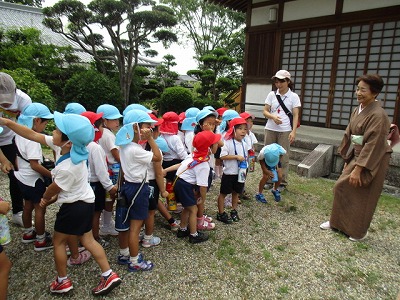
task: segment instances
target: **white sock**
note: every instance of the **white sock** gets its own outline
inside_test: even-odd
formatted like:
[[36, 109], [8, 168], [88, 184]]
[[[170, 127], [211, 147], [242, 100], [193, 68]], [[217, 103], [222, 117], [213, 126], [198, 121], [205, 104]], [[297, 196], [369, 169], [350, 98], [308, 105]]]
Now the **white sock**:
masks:
[[68, 278], [67, 276], [65, 277], [59, 277], [58, 275], [57, 279], [58, 283], [60, 283], [64, 280]]
[[110, 268], [109, 270], [103, 273], [102, 274], [103, 277], [107, 277], [111, 274], [112, 270]]
[[45, 238], [46, 234], [45, 233], [41, 235], [37, 235], [36, 238], [38, 241], [43, 241]]
[[146, 240], [151, 240], [153, 237], [152, 233], [151, 235], [146, 235], [145, 233], [144, 238]]
[[134, 257], [131, 256], [130, 258], [130, 262], [134, 264], [136, 264], [138, 261], [139, 255]]
[[103, 211], [103, 226], [107, 227], [108, 226], [110, 225], [112, 218], [112, 212], [111, 212], [104, 210]]
[[33, 232], [34, 228], [32, 226], [29, 228], [24, 228], [24, 233], [28, 234], [29, 233]]
[[120, 254], [121, 255], [126, 256], [130, 256], [129, 249], [129, 247], [122, 249], [119, 250]]

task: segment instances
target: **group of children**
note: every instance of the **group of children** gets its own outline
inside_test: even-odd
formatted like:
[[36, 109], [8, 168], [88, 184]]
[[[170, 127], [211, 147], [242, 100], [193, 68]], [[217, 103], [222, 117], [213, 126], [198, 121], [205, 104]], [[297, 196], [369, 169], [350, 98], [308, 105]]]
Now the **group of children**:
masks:
[[[216, 228], [212, 218], [204, 213], [207, 194], [214, 178], [221, 181], [220, 192], [217, 201], [217, 220], [227, 224], [240, 221], [238, 209], [239, 197], [244, 191], [246, 173], [249, 165], [249, 153], [254, 153], [254, 145], [257, 141], [251, 130], [253, 118], [249, 113], [239, 114], [231, 109], [206, 107], [201, 110], [193, 107], [179, 115], [174, 112], [166, 112], [160, 119], [141, 104], [130, 104], [121, 115], [116, 107], [106, 104], [99, 106], [96, 112], [89, 112], [79, 103], [70, 103], [63, 114], [55, 111], [53, 115], [44, 104], [32, 103], [24, 109], [17, 123], [0, 117], [0, 124], [16, 132], [15, 143], [18, 150], [15, 173], [25, 200], [23, 215], [24, 232], [22, 238], [23, 243], [34, 243], [34, 250], [39, 251], [53, 248], [57, 277], [50, 285], [51, 293], [66, 293], [73, 288], [72, 281], [67, 276], [67, 266], [82, 264], [93, 256], [102, 271], [100, 283], [91, 291], [95, 295], [105, 295], [122, 282], [119, 276], [111, 270], [104, 250], [109, 244], [100, 237], [105, 234], [118, 235], [119, 249], [117, 264], [126, 265], [129, 272], [152, 270], [153, 263], [144, 259], [138, 245], [149, 247], [160, 244], [160, 238], [153, 235], [155, 210], [159, 210], [179, 239], [187, 237], [190, 243], [200, 243], [209, 239], [205, 231]], [[286, 151], [276, 143], [263, 147], [258, 158], [263, 172], [256, 200], [266, 203], [262, 191], [266, 182], [271, 179], [276, 183], [272, 192], [276, 201], [281, 201], [278, 188], [280, 176], [279, 159]], [[45, 229], [45, 208], [55, 201], [61, 206], [55, 220], [53, 238]], [[179, 221], [174, 219], [158, 196], [167, 197], [174, 195], [182, 210]], [[54, 151], [55, 163], [54, 170], [44, 168], [41, 144], [49, 146]], [[51, 136], [42, 134], [50, 119], [54, 119], [56, 128]], [[232, 195], [232, 208], [229, 214], [225, 212], [224, 202], [227, 195]], [[52, 179], [47, 187], [44, 178]], [[33, 228], [32, 211], [36, 212]], [[112, 217], [115, 205], [115, 225]], [[121, 129], [119, 123], [122, 116], [123, 120]], [[167, 192], [167, 185], [173, 188]]]

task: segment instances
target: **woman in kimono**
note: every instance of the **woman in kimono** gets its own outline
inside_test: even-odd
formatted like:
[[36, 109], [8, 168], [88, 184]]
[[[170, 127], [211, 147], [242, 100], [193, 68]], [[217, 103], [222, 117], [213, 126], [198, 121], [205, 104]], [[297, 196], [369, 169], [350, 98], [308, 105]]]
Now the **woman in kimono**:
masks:
[[376, 98], [381, 91], [384, 84], [382, 78], [377, 74], [367, 74], [358, 78], [356, 82], [356, 94], [359, 105], [353, 112], [338, 150], [345, 162], [342, 173], [334, 187], [334, 200], [330, 220], [320, 225], [320, 229], [336, 229], [348, 235], [351, 241], [359, 241], [365, 238], [383, 187], [385, 177], [389, 164], [390, 156], [392, 151], [386, 140], [390, 126], [390, 121], [380, 102]]

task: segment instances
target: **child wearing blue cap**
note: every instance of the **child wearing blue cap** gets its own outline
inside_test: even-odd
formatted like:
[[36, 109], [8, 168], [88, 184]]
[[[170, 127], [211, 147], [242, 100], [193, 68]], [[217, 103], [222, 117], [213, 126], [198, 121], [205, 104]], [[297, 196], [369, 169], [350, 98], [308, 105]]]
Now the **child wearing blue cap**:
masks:
[[[119, 147], [115, 145], [115, 133], [119, 128], [121, 115], [119, 111], [115, 106], [108, 104], [103, 104], [98, 107], [96, 113], [103, 113], [103, 132], [98, 142], [105, 152], [107, 159], [108, 171], [114, 184], [116, 184], [120, 167]], [[115, 229], [115, 224], [112, 218], [112, 214], [115, 201], [113, 197], [106, 197], [105, 209], [102, 211], [100, 226], [100, 235], [110, 235], [115, 236], [119, 234]]]
[[264, 187], [268, 180], [272, 180], [274, 182], [274, 186], [271, 191], [273, 195], [276, 202], [280, 202], [281, 198], [280, 192], [278, 188], [282, 179], [282, 171], [280, 159], [282, 155], [286, 154], [286, 151], [283, 147], [276, 143], [272, 143], [263, 147], [260, 152], [257, 158], [260, 164], [263, 174], [262, 178], [261, 178], [259, 183], [258, 192], [255, 196], [256, 200], [262, 203], [267, 203], [267, 202], [263, 194]]
[[[43, 161], [43, 155], [40, 143], [35, 142], [20, 136], [16, 135], [13, 141], [15, 143], [17, 151], [16, 168], [14, 174], [16, 178], [25, 202], [22, 216], [24, 227], [24, 232], [22, 238], [22, 242], [26, 244], [30, 243], [34, 243], [34, 251], [41, 251], [53, 248], [51, 236], [45, 232], [45, 215], [46, 209], [40, 206], [40, 201], [46, 189], [44, 177], [51, 178], [51, 172], [42, 165]], [[18, 123], [27, 127], [38, 133], [43, 132], [46, 127], [49, 120], [53, 119], [53, 115], [47, 107], [40, 103], [32, 103], [25, 108], [19, 118]], [[35, 211], [35, 229], [32, 225], [32, 212]]]
[[65, 293], [73, 289], [72, 281], [67, 277], [67, 261], [66, 246], [68, 239], [72, 236], [79, 236], [82, 244], [93, 256], [101, 269], [102, 275], [99, 284], [91, 290], [93, 295], [105, 295], [121, 283], [119, 276], [112, 271], [103, 248], [93, 237], [92, 230], [92, 221], [94, 210], [94, 193], [88, 181], [88, 170], [87, 166], [88, 152], [86, 145], [94, 139], [94, 129], [88, 119], [82, 116], [73, 114], [62, 114], [55, 111], [54, 118], [57, 127], [53, 132], [53, 136], [46, 136], [4, 118], [0, 118], [0, 125], [5, 125], [20, 135], [44, 145], [55, 145], [61, 147], [61, 157], [57, 160], [55, 168], [51, 171], [53, 182], [46, 190], [39, 204], [44, 207], [57, 201], [61, 206], [56, 218], [54, 229], [54, 258], [58, 277], [50, 284], [50, 292], [57, 294]]
[[[161, 153], [153, 137], [151, 128], [152, 124], [157, 122], [152, 119], [145, 111], [133, 109], [127, 112], [123, 119], [124, 126], [119, 130], [116, 136], [116, 145], [120, 146], [120, 150], [121, 168], [124, 173], [124, 182], [121, 189], [122, 198], [117, 201], [116, 212], [115, 228], [119, 233], [119, 245], [120, 249], [118, 259], [118, 264], [127, 265], [130, 272], [151, 270], [154, 267], [152, 261], [145, 261], [142, 254], [139, 251], [139, 234], [144, 221], [148, 218], [149, 210], [149, 201], [150, 191], [148, 183], [147, 172], [152, 163], [161, 161]], [[146, 140], [153, 152], [144, 150], [141, 145]]]

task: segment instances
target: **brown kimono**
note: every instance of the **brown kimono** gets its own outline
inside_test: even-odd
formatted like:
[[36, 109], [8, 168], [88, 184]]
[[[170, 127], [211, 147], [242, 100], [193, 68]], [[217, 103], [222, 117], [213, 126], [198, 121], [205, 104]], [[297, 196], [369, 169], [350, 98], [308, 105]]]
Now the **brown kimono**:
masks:
[[[334, 187], [334, 199], [332, 211], [330, 219], [330, 226], [343, 232], [353, 238], [359, 239], [365, 236], [369, 227], [378, 201], [382, 190], [386, 173], [389, 166], [390, 154], [393, 151], [387, 142], [387, 137], [390, 127], [390, 123], [387, 115], [379, 101], [375, 101], [368, 105], [358, 114], [358, 106], [351, 115], [350, 121], [338, 151], [347, 164]], [[363, 167], [361, 175], [362, 186], [358, 187], [350, 186], [349, 181], [350, 174], [356, 165]], [[351, 138], [352, 133], [354, 135], [363, 135], [362, 145], [352, 145]]]

